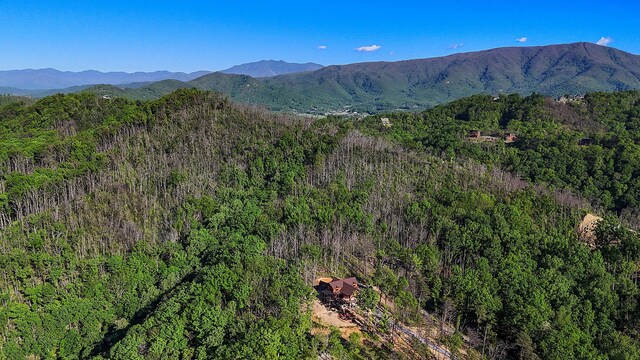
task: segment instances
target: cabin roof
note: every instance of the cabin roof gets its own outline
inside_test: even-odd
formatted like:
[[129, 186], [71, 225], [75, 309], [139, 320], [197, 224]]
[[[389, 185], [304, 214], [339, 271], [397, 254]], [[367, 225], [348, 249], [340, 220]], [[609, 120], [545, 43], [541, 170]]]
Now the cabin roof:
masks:
[[352, 277], [343, 279], [334, 278], [329, 282], [322, 281], [319, 286], [319, 291], [324, 294], [342, 295], [344, 296], [351, 297], [355, 292], [358, 288], [358, 283], [356, 277]]

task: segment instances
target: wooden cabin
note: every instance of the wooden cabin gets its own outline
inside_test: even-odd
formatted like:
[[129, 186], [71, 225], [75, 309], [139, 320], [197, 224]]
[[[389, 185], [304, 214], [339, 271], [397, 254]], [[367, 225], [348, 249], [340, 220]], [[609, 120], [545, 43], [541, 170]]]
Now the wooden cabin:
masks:
[[347, 304], [355, 304], [355, 295], [359, 289], [357, 279], [353, 277], [343, 279], [333, 278], [329, 281], [324, 279], [319, 282], [318, 289], [324, 301], [330, 301]]
[[498, 138], [494, 136], [482, 135], [481, 131], [479, 130], [471, 130], [468, 135], [468, 139], [469, 141], [478, 142], [495, 142], [499, 139]]

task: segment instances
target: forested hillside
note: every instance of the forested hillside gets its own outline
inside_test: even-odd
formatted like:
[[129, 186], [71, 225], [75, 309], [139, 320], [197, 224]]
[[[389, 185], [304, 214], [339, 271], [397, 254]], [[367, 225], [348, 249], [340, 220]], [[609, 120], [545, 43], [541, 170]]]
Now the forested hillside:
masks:
[[[475, 96], [437, 107], [419, 114], [401, 113], [386, 115], [394, 125], [388, 129], [382, 126], [377, 116], [364, 121], [364, 131], [383, 136], [413, 148], [424, 149], [431, 153], [455, 157], [473, 158], [482, 163], [499, 166], [533, 183], [545, 183], [558, 190], [571, 189], [582, 194], [602, 210], [615, 211], [638, 230], [640, 223], [640, 91], [613, 93], [590, 93], [584, 97], [557, 101], [535, 94], [524, 98], [517, 95], [502, 96], [498, 98], [487, 96]], [[473, 130], [485, 135], [498, 137], [499, 142], [475, 142], [468, 136]], [[518, 140], [510, 144], [502, 141], [509, 134], [515, 134]]]
[[[423, 309], [457, 330], [440, 340], [456, 353], [464, 348], [468, 358], [573, 359], [634, 359], [640, 357], [640, 316], [638, 280], [640, 237], [619, 225], [619, 214], [628, 226], [637, 226], [638, 172], [638, 93], [593, 94], [574, 104], [555, 104], [538, 96], [472, 97], [419, 114], [389, 114], [391, 127], [383, 126], [378, 116], [358, 121], [333, 117], [316, 120], [280, 115], [232, 104], [220, 95], [194, 90], [179, 90], [161, 99], [147, 102], [104, 98], [89, 94], [55, 95], [29, 105], [13, 102], [0, 109], [0, 358], [194, 359], [221, 358], [318, 358], [318, 354], [355, 359], [402, 357], [392, 348], [377, 346], [372, 335], [364, 342], [341, 340], [338, 335], [311, 335], [312, 323], [307, 304], [316, 296], [310, 284], [317, 275], [355, 275], [364, 283], [377, 286], [395, 303], [394, 319], [410, 325], [425, 322]], [[599, 226], [597, 246], [594, 250], [580, 242], [575, 229], [587, 210], [610, 216]], [[467, 142], [467, 131], [514, 132], [520, 137], [514, 144]], [[589, 136], [589, 146], [577, 144]]]

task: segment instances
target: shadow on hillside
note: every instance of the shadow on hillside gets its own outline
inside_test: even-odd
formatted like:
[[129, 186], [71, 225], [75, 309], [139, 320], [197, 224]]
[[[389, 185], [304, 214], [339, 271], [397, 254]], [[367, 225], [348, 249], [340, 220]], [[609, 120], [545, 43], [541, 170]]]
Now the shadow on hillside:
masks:
[[94, 346], [89, 356], [91, 358], [101, 355], [107, 357], [110, 349], [117, 343], [124, 338], [129, 330], [134, 326], [143, 323], [156, 309], [163, 300], [170, 298], [174, 291], [184, 284], [193, 281], [196, 277], [196, 273], [194, 272], [187, 275], [172, 287], [161, 294], [146, 306], [137, 311], [130, 320], [128, 325], [124, 328], [118, 329], [112, 324], [109, 329], [101, 341]]

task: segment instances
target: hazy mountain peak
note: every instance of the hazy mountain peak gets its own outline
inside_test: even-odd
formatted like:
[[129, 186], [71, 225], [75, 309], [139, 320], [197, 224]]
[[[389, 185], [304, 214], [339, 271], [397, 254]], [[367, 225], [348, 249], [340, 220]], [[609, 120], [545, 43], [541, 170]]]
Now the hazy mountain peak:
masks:
[[220, 71], [223, 73], [229, 74], [246, 75], [257, 78], [264, 77], [271, 77], [279, 75], [318, 70], [324, 66], [314, 63], [289, 63], [282, 60], [260, 60], [262, 61], [253, 62], [234, 66], [228, 69]]

